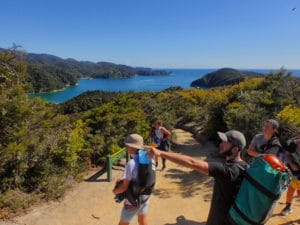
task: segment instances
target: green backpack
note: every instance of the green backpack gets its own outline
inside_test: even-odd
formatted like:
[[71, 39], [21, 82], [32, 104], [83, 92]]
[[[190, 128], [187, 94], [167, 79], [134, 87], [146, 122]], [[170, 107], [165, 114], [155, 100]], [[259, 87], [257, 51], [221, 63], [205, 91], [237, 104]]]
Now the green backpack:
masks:
[[292, 179], [292, 175], [288, 169], [284, 172], [277, 170], [273, 169], [268, 162], [264, 160], [262, 156], [255, 159], [255, 160], [245, 172], [243, 180], [238, 193], [232, 206], [229, 212], [229, 218], [232, 224], [239, 225], [260, 225], [265, 224], [272, 214], [277, 202], [281, 195], [287, 188]]

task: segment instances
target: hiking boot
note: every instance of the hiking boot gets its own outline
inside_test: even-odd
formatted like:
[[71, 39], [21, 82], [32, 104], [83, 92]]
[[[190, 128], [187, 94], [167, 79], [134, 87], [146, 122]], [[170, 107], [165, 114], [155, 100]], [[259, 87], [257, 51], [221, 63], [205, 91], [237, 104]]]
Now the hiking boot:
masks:
[[281, 211], [280, 215], [283, 216], [285, 216], [291, 213], [292, 212], [292, 208], [288, 206], [287, 206]]

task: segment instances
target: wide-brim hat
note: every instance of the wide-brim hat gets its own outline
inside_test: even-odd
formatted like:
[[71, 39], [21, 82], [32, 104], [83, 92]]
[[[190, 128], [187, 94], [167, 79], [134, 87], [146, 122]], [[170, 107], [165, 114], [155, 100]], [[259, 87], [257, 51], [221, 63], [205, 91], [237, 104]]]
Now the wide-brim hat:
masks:
[[142, 136], [141, 136], [138, 134], [130, 134], [126, 139], [125, 141], [125, 145], [136, 149], [143, 149], [143, 142], [144, 144], [143, 140]]

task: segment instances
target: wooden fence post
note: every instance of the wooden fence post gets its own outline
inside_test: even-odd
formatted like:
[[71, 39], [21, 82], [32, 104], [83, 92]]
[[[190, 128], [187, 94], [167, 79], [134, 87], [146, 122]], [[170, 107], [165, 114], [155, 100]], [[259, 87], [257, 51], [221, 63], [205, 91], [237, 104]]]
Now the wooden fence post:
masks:
[[106, 159], [107, 163], [107, 178], [108, 182], [111, 182], [112, 180], [112, 159], [111, 155], [107, 155]]

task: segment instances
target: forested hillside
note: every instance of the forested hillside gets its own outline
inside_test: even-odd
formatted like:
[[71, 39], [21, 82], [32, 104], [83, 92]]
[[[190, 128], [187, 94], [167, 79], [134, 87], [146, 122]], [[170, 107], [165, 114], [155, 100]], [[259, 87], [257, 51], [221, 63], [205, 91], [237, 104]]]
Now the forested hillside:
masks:
[[63, 59], [53, 55], [28, 53], [29, 54], [23, 54], [21, 59], [25, 61], [28, 65], [28, 80], [32, 85], [32, 90], [35, 92], [45, 92], [63, 88], [67, 85], [76, 85], [78, 78], [86, 77], [97, 78], [107, 78], [111, 79], [116, 78], [126, 78], [131, 77], [137, 74], [142, 75], [168, 75], [169, 72], [162, 70], [152, 70], [151, 68], [133, 67], [106, 62], [101, 62], [95, 63], [87, 61], [79, 61], [72, 59]]
[[288, 127], [286, 136], [299, 135], [300, 119], [300, 80], [282, 70], [259, 78], [253, 78], [232, 86], [216, 88], [208, 90], [189, 89], [185, 90], [175, 87], [159, 92], [125, 92], [121, 93], [95, 92], [87, 92], [63, 104], [55, 105], [36, 99], [29, 99], [26, 93], [29, 87], [27, 74], [29, 68], [27, 64], [19, 60], [19, 52], [11, 51], [0, 51], [0, 58], [0, 167], [0, 215], [7, 215], [6, 212], [13, 213], [26, 208], [36, 201], [59, 198], [68, 186], [70, 180], [79, 178], [82, 171], [86, 170], [87, 161], [91, 160], [96, 164], [102, 164], [107, 154], [111, 154], [122, 148], [125, 137], [130, 133], [139, 133], [147, 140], [150, 125], [154, 119], [159, 118], [163, 120], [166, 127], [170, 129], [181, 126], [189, 122], [193, 122], [202, 126], [201, 133], [211, 140], [216, 141], [216, 131], [224, 131], [228, 129], [236, 129], [245, 133], [248, 142], [255, 133], [261, 130], [261, 123], [268, 118], [276, 118], [284, 127]]
[[[29, 92], [48, 92], [61, 89], [69, 85], [76, 85], [78, 79], [83, 77], [112, 79], [117, 78], [127, 78], [138, 74], [143, 76], [154, 75], [162, 76], [163, 75], [169, 75], [170, 72], [163, 70], [154, 70], [150, 68], [138, 67], [134, 67], [123, 65], [106, 62], [99, 62], [95, 63], [87, 61], [78, 61], [74, 59], [65, 59], [49, 54], [43, 54], [27, 53], [24, 51], [19, 51], [17, 58], [20, 60], [26, 62], [27, 66], [27, 72], [28, 74], [26, 80], [31, 84], [31, 88], [26, 90]], [[0, 48], [0, 52], [6, 51], [4, 49]]]

